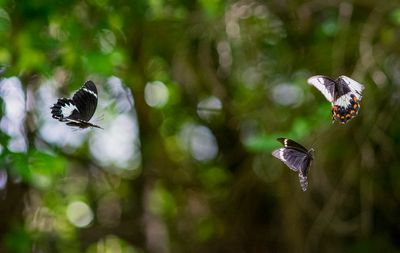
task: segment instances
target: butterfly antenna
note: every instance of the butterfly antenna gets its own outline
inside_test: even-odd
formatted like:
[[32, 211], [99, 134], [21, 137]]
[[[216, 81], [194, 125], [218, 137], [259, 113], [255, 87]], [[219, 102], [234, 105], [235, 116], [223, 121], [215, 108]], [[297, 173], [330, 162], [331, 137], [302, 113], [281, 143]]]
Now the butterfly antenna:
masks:
[[102, 114], [98, 116], [97, 119], [98, 120], [104, 120], [104, 114]]
[[92, 121], [98, 123], [104, 120], [104, 114], [102, 114], [98, 116]]

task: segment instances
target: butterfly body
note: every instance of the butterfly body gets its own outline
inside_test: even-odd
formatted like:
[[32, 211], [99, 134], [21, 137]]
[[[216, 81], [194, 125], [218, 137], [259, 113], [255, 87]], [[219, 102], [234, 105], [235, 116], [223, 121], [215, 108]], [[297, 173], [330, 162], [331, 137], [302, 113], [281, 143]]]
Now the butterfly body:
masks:
[[308, 184], [307, 177], [309, 168], [311, 167], [314, 155], [314, 151], [312, 148], [308, 150], [303, 146], [292, 140], [285, 138], [278, 138], [277, 140], [285, 146], [272, 152], [272, 155], [280, 160], [288, 166], [292, 170], [298, 172], [299, 180], [303, 191], [307, 191]]
[[362, 93], [364, 86], [356, 81], [346, 76], [340, 76], [335, 80], [329, 77], [318, 75], [312, 77], [308, 79], [308, 83], [316, 87], [325, 96], [327, 100], [331, 102], [332, 106], [332, 120], [344, 124], [346, 123], [357, 115], [360, 107], [360, 102], [362, 97]]
[[66, 125], [71, 126], [75, 126], [83, 129], [86, 128], [90, 127], [94, 127], [98, 128], [103, 129], [103, 128], [97, 125], [93, 124], [92, 123], [80, 120], [71, 120], [67, 122]]
[[97, 106], [97, 89], [94, 83], [89, 80], [73, 95], [72, 99], [66, 98], [61, 98], [50, 108], [53, 118], [65, 123], [70, 126], [73, 126], [81, 128], [86, 128], [91, 127], [102, 128], [96, 125], [89, 122], [95, 111]]

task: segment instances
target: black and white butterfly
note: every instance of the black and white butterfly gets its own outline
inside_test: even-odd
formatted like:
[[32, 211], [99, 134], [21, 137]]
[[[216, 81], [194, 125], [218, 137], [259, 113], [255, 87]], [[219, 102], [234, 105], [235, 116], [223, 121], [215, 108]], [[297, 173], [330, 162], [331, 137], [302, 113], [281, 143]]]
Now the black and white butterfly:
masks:
[[349, 120], [355, 117], [358, 113], [360, 106], [360, 102], [362, 97], [362, 93], [364, 86], [356, 81], [346, 76], [340, 76], [335, 80], [329, 77], [318, 75], [312, 77], [308, 79], [308, 83], [316, 87], [326, 98], [326, 99], [332, 103], [332, 120], [345, 124]]
[[312, 163], [314, 151], [313, 149], [307, 150], [305, 147], [290, 139], [284, 138], [278, 138], [277, 140], [285, 146], [272, 152], [272, 155], [277, 158], [283, 162], [292, 170], [298, 172], [299, 179], [302, 190], [306, 192], [308, 184], [307, 177], [308, 171]]
[[60, 98], [51, 108], [52, 117], [62, 122], [66, 122], [67, 125], [71, 126], [75, 126], [81, 128], [94, 127], [103, 129], [101, 127], [94, 124], [88, 122], [92, 117], [96, 109], [98, 100], [98, 96], [97, 89], [95, 85], [92, 81], [88, 80], [73, 96], [72, 99], [66, 98]]

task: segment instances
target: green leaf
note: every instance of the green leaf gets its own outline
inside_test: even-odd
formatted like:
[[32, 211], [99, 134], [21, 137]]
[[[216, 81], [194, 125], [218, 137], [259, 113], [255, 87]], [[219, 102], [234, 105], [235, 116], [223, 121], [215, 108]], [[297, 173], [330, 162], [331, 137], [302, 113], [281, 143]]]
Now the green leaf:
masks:
[[31, 152], [29, 156], [29, 169], [31, 176], [31, 183], [37, 187], [42, 188], [47, 188], [53, 186], [57, 179], [60, 175], [64, 174], [65, 170], [67, 164], [65, 158], [58, 156], [49, 154], [36, 150]]
[[5, 244], [9, 252], [17, 253], [21, 253], [30, 252], [31, 246], [31, 240], [26, 230], [22, 227], [18, 226], [14, 226], [14, 228], [4, 237]]

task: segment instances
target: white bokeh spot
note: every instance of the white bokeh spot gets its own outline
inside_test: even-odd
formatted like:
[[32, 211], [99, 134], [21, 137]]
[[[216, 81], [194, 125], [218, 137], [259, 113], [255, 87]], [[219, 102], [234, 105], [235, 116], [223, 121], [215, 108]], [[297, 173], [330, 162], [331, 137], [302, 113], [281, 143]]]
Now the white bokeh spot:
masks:
[[168, 102], [169, 96], [169, 92], [167, 87], [163, 82], [159, 81], [153, 81], [155, 82], [150, 82], [146, 84], [145, 89], [145, 100], [148, 105], [152, 107], [156, 107], [158, 108], [162, 107]]
[[89, 206], [85, 203], [81, 201], [76, 201], [69, 204], [66, 211], [66, 214], [69, 221], [70, 222], [77, 227], [85, 227], [89, 225], [92, 221], [94, 217], [93, 212]]

